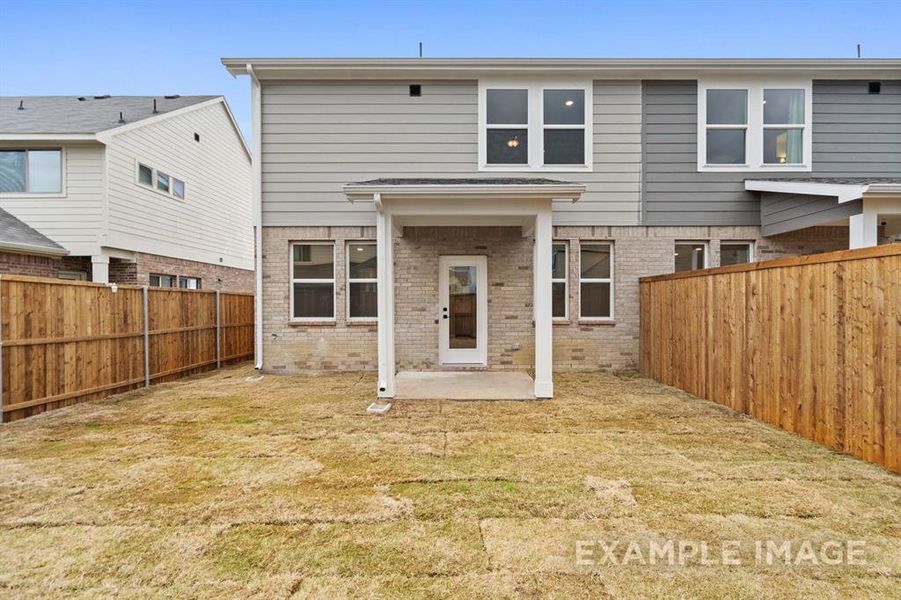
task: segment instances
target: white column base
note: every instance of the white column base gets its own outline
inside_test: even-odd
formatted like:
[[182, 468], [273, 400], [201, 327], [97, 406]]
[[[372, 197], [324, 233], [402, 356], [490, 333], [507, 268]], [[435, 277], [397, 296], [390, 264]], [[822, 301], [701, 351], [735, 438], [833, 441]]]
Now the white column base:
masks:
[[536, 398], [545, 399], [553, 398], [553, 381], [544, 381], [536, 380], [534, 386], [534, 394]]
[[94, 282], [108, 284], [109, 282], [109, 264], [110, 260], [109, 256], [97, 255], [91, 257], [92, 265], [92, 276], [91, 280]]

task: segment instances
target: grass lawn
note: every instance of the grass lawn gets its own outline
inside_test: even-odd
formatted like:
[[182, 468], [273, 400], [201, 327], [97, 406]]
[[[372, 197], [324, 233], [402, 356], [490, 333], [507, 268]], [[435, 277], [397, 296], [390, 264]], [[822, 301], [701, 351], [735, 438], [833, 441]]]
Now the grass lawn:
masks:
[[[244, 379], [254, 371], [246, 365], [58, 411], [0, 427], [0, 595], [16, 596], [313, 597], [381, 596], [691, 598], [896, 597], [901, 584], [901, 477], [644, 378], [603, 374], [557, 374], [555, 400], [519, 402], [400, 401], [385, 418], [364, 413], [376, 387], [374, 375], [348, 374], [307, 378], [268, 376], [256, 383]], [[791, 542], [793, 564], [755, 559], [755, 541]], [[684, 542], [683, 560], [647, 565], [652, 544], [665, 549], [667, 541]], [[830, 542], [860, 542], [858, 564], [821, 564], [836, 553]], [[722, 547], [737, 542], [738, 565], [722, 564]], [[708, 544], [707, 560], [691, 551]], [[601, 544], [612, 547], [613, 560], [606, 559]], [[818, 554], [799, 556], [805, 545]]]

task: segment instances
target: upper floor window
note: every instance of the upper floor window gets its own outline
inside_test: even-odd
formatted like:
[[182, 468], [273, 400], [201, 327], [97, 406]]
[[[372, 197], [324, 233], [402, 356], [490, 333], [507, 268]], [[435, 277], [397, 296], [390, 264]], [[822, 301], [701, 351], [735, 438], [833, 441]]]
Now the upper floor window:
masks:
[[141, 185], [157, 191], [166, 195], [171, 195], [178, 199], [184, 200], [186, 196], [186, 186], [184, 181], [142, 163], [137, 163], [137, 183]]
[[62, 193], [62, 151], [58, 149], [38, 150], [8, 150], [0, 151], [0, 193]]
[[586, 170], [591, 168], [591, 89], [589, 84], [552, 84], [548, 82], [523, 84], [503, 83], [497, 84], [481, 81], [479, 106], [480, 120], [479, 149], [480, 169], [485, 170], [518, 171], [527, 170]]
[[811, 119], [811, 82], [763, 82], [747, 83], [700, 81], [698, 93], [698, 170], [725, 171], [811, 171]]

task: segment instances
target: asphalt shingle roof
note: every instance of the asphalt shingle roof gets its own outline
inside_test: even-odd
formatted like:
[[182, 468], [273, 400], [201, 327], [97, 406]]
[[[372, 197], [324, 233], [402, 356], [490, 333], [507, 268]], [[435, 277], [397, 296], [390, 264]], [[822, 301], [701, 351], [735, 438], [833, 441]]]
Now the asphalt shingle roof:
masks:
[[854, 185], [883, 184], [901, 184], [901, 177], [809, 177], [785, 178], [748, 177], [747, 180], [799, 183], [845, 184]]
[[157, 112], [161, 114], [217, 98], [219, 96], [179, 96], [175, 97], [153, 96], [1, 96], [0, 101], [0, 134], [91, 134], [121, 126], [118, 115], [121, 111], [126, 125], [154, 116], [152, 101], [156, 100]]
[[68, 254], [63, 247], [4, 210], [0, 208], [0, 249], [7, 248], [21, 250], [23, 246], [33, 248], [37, 253]]

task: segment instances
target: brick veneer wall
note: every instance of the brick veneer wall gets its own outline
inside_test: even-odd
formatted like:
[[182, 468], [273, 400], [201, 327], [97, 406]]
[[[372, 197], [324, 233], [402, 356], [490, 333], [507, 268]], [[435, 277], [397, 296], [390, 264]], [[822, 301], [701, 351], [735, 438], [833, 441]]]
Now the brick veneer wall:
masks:
[[[763, 239], [757, 227], [555, 227], [554, 239], [569, 244], [568, 321], [554, 321], [554, 370], [628, 370], [637, 367], [639, 327], [638, 278], [674, 271], [674, 243], [678, 240], [709, 242], [708, 266], [719, 266], [721, 240], [754, 241], [758, 260], [848, 248], [847, 228], [816, 228]], [[377, 331], [375, 325], [348, 324], [345, 319], [345, 245], [348, 240], [374, 240], [374, 227], [268, 227], [264, 229], [263, 317], [264, 370], [291, 373], [331, 370], [373, 370], [377, 368]], [[532, 323], [532, 238], [523, 238], [518, 228], [407, 227], [403, 237], [395, 240], [395, 344], [398, 369], [440, 369], [437, 353], [438, 335], [438, 256], [445, 254], [488, 255], [489, 299], [489, 369], [531, 369], [534, 362], [534, 330]], [[289, 243], [296, 240], [334, 240], [336, 244], [336, 322], [325, 325], [289, 325]], [[578, 320], [579, 244], [590, 240], [614, 242], [614, 322], [591, 323]]]
[[144, 285], [149, 285], [150, 273], [201, 278], [201, 289], [237, 292], [254, 292], [254, 274], [252, 270], [248, 270], [145, 253], [137, 253], [135, 263], [111, 259], [110, 264], [110, 282]]
[[[328, 370], [372, 370], [377, 368], [377, 329], [374, 323], [349, 323], [346, 319], [346, 281], [345, 277], [346, 243], [353, 240], [375, 240], [375, 227], [265, 227], [263, 231], [263, 346], [264, 370], [272, 372], [307, 373]], [[336, 258], [335, 266], [336, 288], [335, 321], [312, 325], [290, 323], [290, 242], [305, 241], [334, 241]]]
[[84, 273], [86, 279], [90, 280], [90, 259], [86, 257], [55, 257], [32, 255], [8, 252], [0, 252], [0, 273], [15, 274], [45, 277], [58, 277], [62, 271], [78, 272]]

